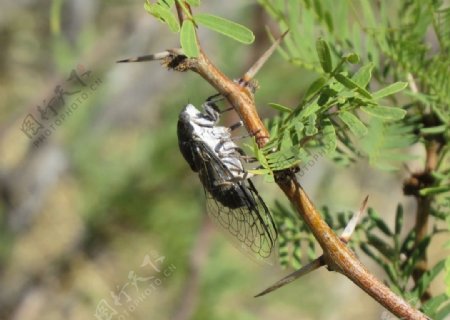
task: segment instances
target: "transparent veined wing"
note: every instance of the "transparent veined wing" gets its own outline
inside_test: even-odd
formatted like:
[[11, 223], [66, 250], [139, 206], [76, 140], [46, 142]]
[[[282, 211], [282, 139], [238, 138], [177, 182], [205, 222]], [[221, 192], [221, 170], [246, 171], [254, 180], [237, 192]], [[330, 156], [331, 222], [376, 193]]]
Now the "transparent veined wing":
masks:
[[259, 260], [270, 257], [276, 245], [277, 231], [269, 210], [250, 179], [242, 179], [236, 180], [232, 173], [215, 153], [205, 144], [200, 141], [196, 141], [196, 152], [200, 154], [202, 161], [201, 169], [199, 171], [199, 175], [205, 191], [207, 211], [208, 213], [218, 225], [239, 242], [238, 247], [243, 251], [250, 254], [250, 256]]

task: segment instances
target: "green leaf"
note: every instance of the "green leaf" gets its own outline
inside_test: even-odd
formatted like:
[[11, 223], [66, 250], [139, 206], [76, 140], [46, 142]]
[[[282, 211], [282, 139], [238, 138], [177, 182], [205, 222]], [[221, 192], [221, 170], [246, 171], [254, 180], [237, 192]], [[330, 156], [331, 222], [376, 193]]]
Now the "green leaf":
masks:
[[399, 235], [402, 229], [403, 225], [403, 220], [404, 222], [403, 215], [403, 207], [400, 203], [397, 207], [395, 221], [395, 234], [398, 235]]
[[194, 18], [197, 23], [202, 25], [212, 30], [227, 36], [245, 44], [250, 44], [254, 42], [255, 37], [252, 31], [246, 27], [242, 25], [226, 19], [222, 18], [218, 16], [207, 14], [197, 14]]
[[180, 40], [181, 46], [185, 55], [188, 57], [196, 57], [199, 55], [199, 51], [198, 44], [196, 38], [196, 33], [194, 23], [190, 20], [184, 20], [184, 21], [181, 28], [180, 36]]
[[329, 119], [324, 119], [322, 123], [322, 128], [321, 132], [323, 137], [322, 140], [327, 154], [329, 154], [336, 150], [337, 145], [337, 141], [336, 132], [334, 127]]
[[371, 208], [369, 208], [368, 213], [368, 215], [371, 221], [373, 221], [378, 228], [380, 230], [385, 234], [389, 236], [392, 236], [393, 234], [389, 227], [387, 225], [378, 214], [376, 211]]
[[316, 43], [316, 48], [320, 63], [325, 73], [331, 73], [333, 67], [332, 64], [332, 60], [331, 56], [330, 49], [326, 41], [322, 39], [318, 39]]
[[269, 103], [269, 106], [281, 112], [288, 113], [292, 113], [292, 109], [290, 109], [290, 108], [280, 104], [274, 103]]
[[327, 82], [327, 79], [321, 77], [319, 78], [313, 82], [307, 90], [305, 94], [305, 98], [306, 100], [310, 98], [315, 94], [321, 90]]
[[432, 135], [439, 134], [443, 133], [448, 129], [446, 125], [442, 125], [438, 126], [430, 127], [420, 129], [421, 134], [428, 135]]
[[372, 234], [367, 234], [367, 239], [369, 244], [375, 248], [383, 255], [389, 260], [392, 261], [395, 257], [395, 253], [394, 248], [393, 248], [380, 238]]
[[413, 290], [417, 292], [417, 296], [421, 297], [426, 290], [428, 289], [431, 283], [442, 270], [444, 269], [445, 265], [445, 260], [441, 260], [441, 261], [437, 263], [434, 267], [424, 273], [421, 277], [417, 282], [415, 287]]
[[153, 16], [163, 22], [167, 24], [172, 32], [179, 32], [180, 28], [180, 26], [177, 18], [173, 12], [166, 6], [165, 5], [153, 4], [146, 2], [144, 5], [145, 10], [151, 14]]
[[294, 244], [294, 248], [292, 254], [291, 262], [291, 266], [295, 269], [297, 269], [301, 268], [302, 264], [301, 262], [302, 258], [302, 250], [301, 246], [300, 241], [295, 241]]
[[268, 166], [273, 170], [281, 170], [286, 169], [305, 161], [309, 156], [307, 152], [302, 148], [297, 147], [299, 146], [294, 146], [289, 148], [285, 148], [279, 151], [268, 154], [266, 160], [267, 158]]
[[374, 100], [377, 100], [386, 96], [388, 96], [398, 92], [404, 89], [408, 84], [405, 82], [396, 82], [376, 92], [372, 95]]
[[311, 136], [315, 135], [318, 131], [316, 124], [317, 115], [315, 114], [311, 114], [308, 118], [306, 123], [305, 130], [305, 135], [307, 136]]
[[448, 319], [448, 315], [450, 314], [450, 303], [447, 304], [439, 309], [435, 315], [434, 318], [436, 320], [443, 320]]
[[[172, 8], [174, 5], [176, 0], [158, 0], [158, 4], [167, 6], [168, 8]], [[148, 1], [150, 0], [146, 0]]]
[[315, 102], [302, 107], [304, 108], [302, 109], [296, 118], [299, 120], [303, 120], [303, 119], [308, 117], [311, 115], [316, 113], [320, 108], [320, 106]]
[[200, 0], [186, 0], [187, 3], [192, 6], [197, 7], [200, 5]]
[[253, 144], [253, 153], [263, 168], [268, 169], [269, 169], [269, 165], [265, 156], [263, 152], [258, 146], [255, 139], [252, 140]]
[[362, 67], [352, 76], [352, 80], [360, 86], [364, 88], [367, 86], [372, 76], [372, 71], [374, 67], [374, 63], [368, 63]]
[[359, 62], [360, 60], [360, 58], [358, 54], [354, 53], [351, 53], [349, 54], [344, 57], [346, 61], [352, 64], [355, 64]]
[[372, 97], [370, 93], [365, 89], [342, 73], [339, 73], [334, 75], [337, 81], [338, 81], [346, 87], [346, 88], [350, 89], [354, 89], [359, 93], [365, 97], [371, 99]]
[[423, 304], [421, 309], [428, 315], [433, 315], [437, 310], [440, 306], [448, 300], [448, 298], [446, 294], [441, 294], [433, 297]]
[[[373, 117], [370, 122], [368, 134], [361, 140], [361, 149], [367, 154], [371, 165], [384, 170], [397, 170], [401, 162], [406, 161], [404, 157], [409, 155], [399, 148], [411, 146], [418, 138], [413, 134], [414, 126], [406, 126], [402, 123], [396, 122], [385, 122], [381, 119]], [[408, 156], [412, 159], [411, 155]]]
[[411, 276], [412, 273], [418, 261], [424, 254], [427, 250], [429, 244], [431, 240], [431, 236], [427, 235], [425, 238], [420, 241], [418, 245], [414, 248], [413, 252], [409, 257], [409, 258], [406, 262], [404, 270], [404, 275], [407, 277]]
[[396, 286], [398, 288], [396, 285], [397, 281], [398, 283], [398, 278], [399, 278], [395, 268], [392, 262], [390, 262], [383, 265], [383, 269], [384, 269], [388, 276], [391, 281], [392, 285]]
[[361, 109], [365, 112], [373, 116], [381, 119], [390, 120], [398, 120], [403, 119], [407, 112], [403, 109], [395, 107], [390, 107], [375, 105], [371, 105], [367, 106], [362, 106]]
[[440, 186], [434, 187], [424, 188], [420, 190], [420, 195], [422, 196], [426, 196], [438, 194], [448, 192], [450, 191], [450, 185], [442, 185], [444, 186]]
[[384, 261], [376, 254], [374, 253], [366, 243], [362, 242], [360, 245], [361, 250], [373, 260], [379, 265], [383, 267], [386, 265]]
[[367, 134], [368, 130], [367, 128], [356, 116], [349, 112], [345, 111], [341, 111], [338, 115], [338, 116], [347, 126], [355, 136], [360, 137], [362, 137]]
[[405, 238], [402, 244], [400, 251], [401, 253], [407, 255], [405, 256], [409, 256], [411, 254], [411, 250], [412, 250], [415, 244], [415, 233], [414, 229], [412, 229]]
[[303, 136], [304, 124], [301, 122], [296, 121], [295, 123], [294, 121], [294, 128], [297, 135], [299, 142]]

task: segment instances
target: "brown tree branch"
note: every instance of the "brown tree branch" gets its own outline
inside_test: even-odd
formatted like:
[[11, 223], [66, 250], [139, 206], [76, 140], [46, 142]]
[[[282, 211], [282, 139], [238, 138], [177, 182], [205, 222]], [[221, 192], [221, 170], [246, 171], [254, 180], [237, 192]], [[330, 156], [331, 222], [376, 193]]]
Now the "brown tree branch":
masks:
[[[416, 215], [414, 228], [415, 232], [415, 247], [417, 248], [428, 235], [429, 231], [429, 222], [432, 200], [432, 196], [421, 196], [420, 189], [432, 186], [434, 182], [432, 174], [437, 168], [439, 155], [444, 144], [443, 136], [437, 136], [425, 137], [425, 142], [426, 156], [424, 170], [418, 173], [412, 173], [410, 178], [405, 181], [404, 186], [404, 194], [415, 196], [417, 204]], [[428, 271], [428, 264], [426, 252], [423, 252], [416, 264], [412, 273], [412, 277], [417, 285], [424, 273]], [[424, 127], [438, 126], [440, 123], [431, 113], [427, 112], [422, 119]], [[410, 88], [415, 93], [419, 93], [419, 88], [412, 74], [408, 72], [407, 77]], [[420, 298], [422, 303], [428, 301], [432, 296], [429, 290], [425, 290]]]
[[[315, 259], [306, 265], [290, 274], [255, 296], [258, 297], [266, 294], [278, 289], [319, 268], [327, 264], [326, 263], [323, 254], [321, 256]], [[368, 196], [366, 196], [360, 208], [359, 212], [355, 213], [346, 226], [340, 237], [340, 238], [344, 243], [348, 243], [361, 217], [367, 206], [368, 200]]]
[[[312, 203], [293, 172], [288, 170], [277, 173], [275, 178], [276, 182], [297, 210], [299, 215], [309, 227], [323, 250], [325, 262], [329, 269], [341, 273], [347, 277], [396, 316], [409, 319], [428, 319], [425, 315], [412, 307], [400, 297], [396, 295], [386, 286], [368, 271], [351, 251], [330, 228], [323, 219]], [[202, 50], [199, 57], [195, 59], [185, 59], [184, 66], [197, 73], [215, 88], [218, 92], [222, 94], [236, 110], [248, 131], [254, 134], [259, 147], [263, 147], [269, 138], [269, 133], [258, 115], [252, 93], [247, 89], [227, 77], [213, 65]]]
[[[336, 271], [347, 277], [392, 313], [399, 317], [409, 319], [428, 319], [425, 315], [412, 307], [400, 297], [396, 295], [386, 286], [368, 271], [346, 245], [331, 229], [322, 218], [300, 184], [292, 170], [286, 170], [277, 173], [275, 177], [276, 182], [296, 209], [299, 215], [309, 227], [322, 248], [324, 260], [329, 270]], [[209, 59], [201, 49], [200, 54], [196, 59], [181, 58], [174, 54], [172, 60], [177, 62], [175, 66], [168, 60], [168, 65], [180, 70], [190, 70], [197, 73], [223, 95], [234, 108], [240, 117], [249, 133], [253, 134], [259, 147], [263, 147], [269, 139], [269, 132], [258, 115], [252, 92], [247, 87], [239, 85], [221, 72]], [[176, 6], [181, 22], [184, 18], [179, 5]]]
[[[429, 231], [429, 221], [432, 199], [430, 196], [421, 196], [419, 192], [421, 188], [427, 187], [433, 185], [433, 180], [431, 177], [431, 173], [435, 170], [437, 165], [439, 152], [441, 148], [441, 144], [437, 140], [433, 140], [426, 142], [426, 159], [424, 172], [418, 176], [420, 181], [418, 185], [417, 193], [415, 195], [417, 203], [416, 215], [416, 219], [414, 228], [416, 233], [415, 244], [416, 248], [428, 235]], [[428, 271], [428, 265], [426, 252], [423, 252], [414, 269], [412, 275], [413, 279], [417, 283], [425, 272]], [[429, 290], [426, 290], [420, 298], [423, 303], [429, 300], [432, 296]]]

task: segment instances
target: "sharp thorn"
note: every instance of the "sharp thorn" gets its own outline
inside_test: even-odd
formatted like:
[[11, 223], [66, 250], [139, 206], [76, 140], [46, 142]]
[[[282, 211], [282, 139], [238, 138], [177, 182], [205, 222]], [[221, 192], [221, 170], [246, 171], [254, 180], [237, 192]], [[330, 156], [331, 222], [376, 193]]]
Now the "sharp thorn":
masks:
[[363, 201], [361, 206], [358, 212], [354, 214], [350, 220], [342, 233], [340, 237], [340, 239], [346, 243], [349, 241], [361, 217], [367, 206], [369, 195], [367, 195]]
[[176, 49], [172, 49], [174, 50], [168, 50], [153, 54], [136, 57], [119, 60], [116, 62], [119, 63], [137, 62], [150, 61], [161, 60], [169, 56], [177, 53]]
[[264, 52], [262, 56], [256, 61], [244, 75], [241, 79], [243, 83], [247, 83], [249, 82], [254, 78], [256, 74], [270, 57], [279, 45], [289, 30], [287, 30], [280, 36], [274, 42], [269, 49]]
[[314, 270], [316, 270], [317, 269], [326, 264], [325, 263], [322, 255], [320, 257], [312, 261], [308, 264], [304, 266], [300, 269], [295, 271], [277, 282], [268, 288], [254, 296], [256, 298], [264, 295], [282, 287], [307, 274]]

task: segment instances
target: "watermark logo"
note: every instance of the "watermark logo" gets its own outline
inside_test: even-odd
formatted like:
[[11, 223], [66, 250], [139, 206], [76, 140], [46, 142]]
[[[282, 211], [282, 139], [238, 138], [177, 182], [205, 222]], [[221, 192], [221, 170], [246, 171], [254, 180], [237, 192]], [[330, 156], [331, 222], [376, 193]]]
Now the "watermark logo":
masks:
[[300, 167], [299, 177], [303, 177], [307, 171], [308, 171], [316, 165], [319, 160], [332, 150], [334, 150], [334, 147], [330, 144], [327, 144], [327, 143], [313, 153], [309, 155], [308, 160], [308, 161], [301, 164]]
[[66, 119], [72, 115], [73, 111], [77, 109], [82, 102], [86, 101], [89, 97], [102, 83], [101, 79], [94, 77], [91, 71], [85, 69], [84, 65], [78, 65], [77, 68], [72, 70], [64, 83], [56, 86], [53, 91], [53, 96], [47, 100], [43, 100], [42, 104], [37, 106], [34, 112], [27, 114], [23, 121], [20, 129], [28, 138], [33, 140], [33, 145], [36, 147], [46, 140]]
[[166, 278], [169, 278], [177, 268], [172, 264], [163, 266], [166, 256], [160, 256], [157, 252], [153, 252], [144, 256], [142, 264], [140, 265], [139, 274], [131, 269], [128, 274], [128, 281], [121, 285], [118, 285], [115, 290], [110, 291], [111, 299], [102, 299], [97, 305], [95, 313], [95, 318], [99, 320], [109, 320], [116, 319], [121, 320], [130, 318], [131, 314], [135, 311], [139, 304], [143, 302], [156, 291]]

